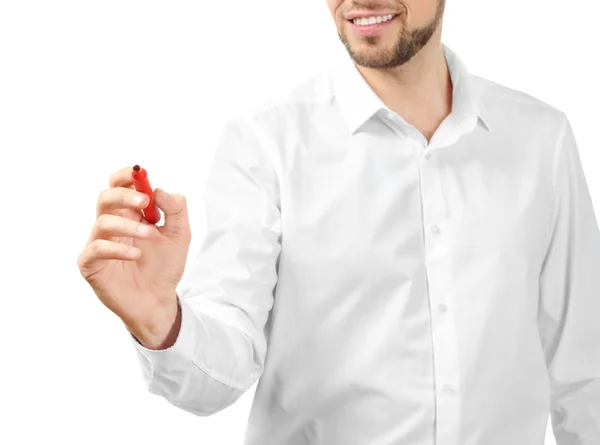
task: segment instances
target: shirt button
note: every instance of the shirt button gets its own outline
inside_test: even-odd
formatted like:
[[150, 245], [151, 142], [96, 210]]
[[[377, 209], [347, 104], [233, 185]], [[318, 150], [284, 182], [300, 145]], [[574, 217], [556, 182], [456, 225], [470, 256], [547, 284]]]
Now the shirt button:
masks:
[[424, 156], [425, 159], [430, 159], [431, 157], [431, 153], [429, 152], [427, 152]]
[[434, 233], [439, 233], [439, 229], [438, 225], [435, 224], [431, 226], [431, 231]]
[[453, 393], [454, 389], [452, 386], [453, 385], [445, 385], [443, 388], [443, 390], [444, 392], [449, 394]]
[[438, 310], [442, 313], [448, 312], [447, 311], [447, 307], [444, 303], [438, 305]]

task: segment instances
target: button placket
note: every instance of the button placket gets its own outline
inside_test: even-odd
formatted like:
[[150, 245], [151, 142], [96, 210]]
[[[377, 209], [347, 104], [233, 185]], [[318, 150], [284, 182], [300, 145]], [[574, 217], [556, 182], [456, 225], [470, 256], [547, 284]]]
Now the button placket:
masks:
[[459, 398], [456, 385], [459, 381], [458, 370], [458, 357], [456, 333], [453, 318], [447, 315], [447, 306], [443, 303], [445, 290], [443, 285], [444, 271], [443, 266], [449, 245], [444, 241], [444, 230], [447, 214], [438, 164], [439, 154], [431, 152], [431, 146], [424, 152], [419, 153], [419, 174], [421, 190], [422, 216], [425, 265], [428, 286], [427, 286], [431, 312], [431, 332], [433, 349], [437, 426], [436, 443], [443, 445], [458, 445], [456, 428], [459, 424], [458, 413]]
[[441, 190], [441, 183], [439, 174], [436, 168], [437, 164], [435, 158], [429, 150], [425, 154], [419, 153], [420, 158], [419, 167], [419, 174], [421, 190], [422, 213], [425, 232], [425, 242], [426, 254], [435, 253], [436, 250], [435, 245], [439, 243], [435, 237], [441, 236], [443, 222], [446, 216], [446, 207]]

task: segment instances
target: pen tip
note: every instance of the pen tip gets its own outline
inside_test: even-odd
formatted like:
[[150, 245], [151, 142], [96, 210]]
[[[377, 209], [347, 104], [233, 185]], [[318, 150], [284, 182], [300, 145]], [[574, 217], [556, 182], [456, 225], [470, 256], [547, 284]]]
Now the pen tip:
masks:
[[136, 164], [136, 165], [133, 166], [133, 170], [135, 171], [139, 171], [140, 170], [140, 166]]

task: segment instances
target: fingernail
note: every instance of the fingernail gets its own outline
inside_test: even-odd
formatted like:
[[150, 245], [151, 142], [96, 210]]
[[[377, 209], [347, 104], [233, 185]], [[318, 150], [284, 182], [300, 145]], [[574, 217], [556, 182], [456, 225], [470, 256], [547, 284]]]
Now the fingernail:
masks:
[[132, 199], [133, 204], [136, 206], [138, 206], [143, 202], [144, 198], [140, 196], [133, 196]]

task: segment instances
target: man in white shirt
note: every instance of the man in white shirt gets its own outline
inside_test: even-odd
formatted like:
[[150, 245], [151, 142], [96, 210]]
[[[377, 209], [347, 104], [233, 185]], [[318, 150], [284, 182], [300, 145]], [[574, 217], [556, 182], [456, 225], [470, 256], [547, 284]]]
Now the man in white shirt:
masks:
[[[596, 445], [600, 443], [600, 234], [571, 126], [563, 112], [535, 98], [470, 73], [457, 55], [440, 41], [444, 1], [362, 2], [327, 0], [338, 30], [351, 58], [300, 84], [286, 95], [233, 118], [224, 127], [205, 186], [207, 233], [197, 257], [184, 268], [190, 234], [185, 198], [156, 189], [156, 202], [165, 214], [165, 225], [157, 229], [143, 220], [140, 211], [149, 201], [135, 204], [127, 199], [140, 195], [132, 189], [127, 167], [111, 176], [111, 186], [98, 199], [98, 219], [78, 264], [100, 299], [123, 320], [139, 358], [148, 391], [197, 416], [209, 416], [231, 405], [258, 380], [245, 438], [245, 445], [543, 445], [549, 412], [557, 445]], [[126, 255], [128, 247], [135, 246], [133, 258]], [[136, 232], [138, 226], [148, 228], [149, 234]]]

